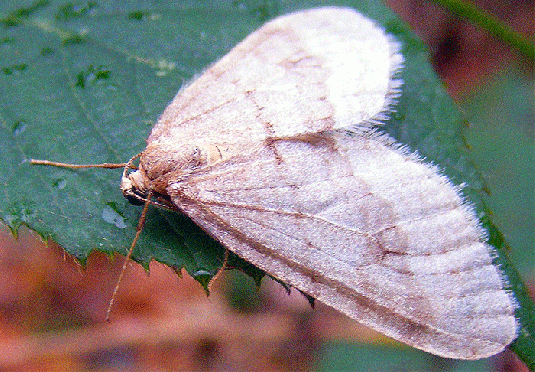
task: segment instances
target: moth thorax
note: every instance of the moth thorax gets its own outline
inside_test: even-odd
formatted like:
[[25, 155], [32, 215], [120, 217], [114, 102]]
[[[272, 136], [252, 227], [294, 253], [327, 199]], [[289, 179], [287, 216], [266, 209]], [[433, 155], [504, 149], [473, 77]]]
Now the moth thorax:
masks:
[[203, 147], [192, 145], [177, 145], [176, 142], [159, 142], [149, 144], [141, 156], [140, 161], [140, 170], [144, 176], [146, 176], [150, 182], [187, 175], [193, 171], [206, 165], [207, 163], [207, 152]]

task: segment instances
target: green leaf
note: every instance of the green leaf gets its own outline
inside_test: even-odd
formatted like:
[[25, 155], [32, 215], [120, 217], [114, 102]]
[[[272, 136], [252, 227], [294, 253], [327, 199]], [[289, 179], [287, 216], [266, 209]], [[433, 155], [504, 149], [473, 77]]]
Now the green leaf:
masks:
[[[98, 169], [78, 170], [31, 166], [26, 160], [32, 158], [74, 163], [124, 162], [144, 149], [144, 141], [161, 112], [180, 88], [268, 19], [290, 11], [326, 4], [322, 1], [160, 1], [157, 6], [147, 6], [146, 2], [94, 1], [9, 1], [3, 2], [0, 12], [0, 144], [0, 182], [3, 192], [3, 202], [0, 206], [0, 218], [15, 234], [20, 225], [26, 225], [44, 237], [53, 239], [83, 263], [93, 250], [125, 254], [134, 236], [141, 209], [130, 205], [119, 192], [120, 171]], [[398, 18], [378, 1], [332, 1], [333, 5], [351, 6], [375, 19], [402, 42], [406, 64], [402, 74], [405, 84], [396, 113], [383, 129], [399, 141], [441, 167], [454, 183], [467, 185], [463, 191], [477, 208], [483, 221], [489, 221], [488, 212], [481, 198], [485, 185], [471, 162], [461, 134], [465, 123], [429, 64], [426, 48]], [[133, 258], [147, 267], [153, 259], [179, 270], [183, 268], [205, 286], [220, 267], [225, 249], [184, 216], [151, 207]], [[258, 284], [263, 273], [233, 256], [231, 265], [250, 273]], [[513, 290], [519, 294], [525, 289], [512, 268], [509, 273]], [[529, 309], [529, 298], [517, 295], [523, 305], [519, 312]], [[532, 342], [533, 326], [526, 323], [527, 340]], [[525, 320], [532, 309], [518, 316]]]
[[[535, 119], [533, 109], [535, 105], [535, 98], [533, 94], [533, 81], [524, 77], [519, 66], [512, 64], [488, 84], [483, 86], [462, 105], [471, 121], [471, 130], [468, 134], [467, 140], [473, 150], [473, 157], [487, 180], [491, 193], [484, 198], [493, 212], [492, 219], [501, 232], [495, 226], [488, 226], [492, 245], [503, 248], [499, 250], [501, 266], [506, 272], [516, 297], [521, 306], [517, 313], [521, 320], [522, 327], [520, 331], [521, 336], [511, 346], [533, 371], [535, 368], [535, 308], [516, 270], [528, 277], [533, 275], [535, 256], [535, 231], [534, 227], [535, 215], [535, 153]], [[507, 241], [514, 249], [507, 246], [504, 237]], [[511, 261], [515, 262], [515, 269]]]

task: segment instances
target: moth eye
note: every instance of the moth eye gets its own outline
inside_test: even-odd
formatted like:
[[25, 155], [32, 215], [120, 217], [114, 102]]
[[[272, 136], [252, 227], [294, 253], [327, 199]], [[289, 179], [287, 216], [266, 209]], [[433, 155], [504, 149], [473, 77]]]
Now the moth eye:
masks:
[[132, 186], [131, 188], [125, 189], [123, 191], [123, 195], [128, 201], [130, 203], [133, 205], [139, 206], [144, 204], [145, 203], [146, 195], [139, 190]]
[[142, 197], [136, 194], [124, 194], [125, 198], [127, 199], [130, 204], [137, 206], [143, 205], [144, 203], [143, 199], [140, 198]]

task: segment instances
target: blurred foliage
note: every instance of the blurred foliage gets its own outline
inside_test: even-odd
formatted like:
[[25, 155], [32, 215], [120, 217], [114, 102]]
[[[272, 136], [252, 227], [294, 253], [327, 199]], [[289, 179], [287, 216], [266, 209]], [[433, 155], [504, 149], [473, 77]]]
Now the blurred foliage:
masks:
[[[15, 234], [20, 226], [27, 225], [46, 239], [52, 238], [83, 264], [92, 250], [98, 250], [110, 254], [125, 253], [133, 237], [140, 210], [127, 204], [118, 190], [120, 171], [96, 170], [74, 171], [54, 168], [32, 167], [26, 161], [30, 158], [41, 158], [74, 163], [124, 162], [144, 148], [144, 141], [158, 116], [179, 88], [265, 21], [281, 13], [324, 4], [320, 1], [203, 1], [161, 2], [157, 6], [147, 6], [145, 2], [92, 1], [75, 3], [56, 1], [11, 1], [4, 1], [0, 10], [0, 51], [3, 56], [0, 67], [0, 183], [4, 197], [0, 209], [0, 218]], [[463, 119], [428, 63], [427, 49], [410, 31], [407, 26], [379, 2], [362, 0], [330, 2], [332, 4], [353, 6], [376, 20], [403, 42], [406, 67], [402, 73], [405, 84], [396, 113], [383, 129], [396, 139], [440, 166], [455, 184], [466, 183], [465, 193], [475, 205], [485, 221], [490, 217], [483, 200], [485, 185], [472, 163], [462, 137]], [[132, 257], [146, 267], [153, 259], [178, 270], [184, 268], [204, 286], [216, 272], [222, 263], [224, 249], [185, 217], [151, 208], [145, 229]], [[234, 266], [253, 273], [257, 283], [261, 275], [246, 263], [233, 257]], [[521, 281], [514, 279], [515, 290], [523, 291]], [[521, 178], [533, 175], [520, 167]], [[530, 310], [522, 316], [527, 319], [533, 314]], [[493, 142], [482, 142], [484, 147]]]

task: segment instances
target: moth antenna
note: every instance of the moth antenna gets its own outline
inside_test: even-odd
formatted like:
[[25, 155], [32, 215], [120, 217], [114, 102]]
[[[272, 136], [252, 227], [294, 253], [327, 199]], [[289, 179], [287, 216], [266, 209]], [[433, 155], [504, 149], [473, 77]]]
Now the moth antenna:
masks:
[[223, 262], [221, 267], [208, 283], [207, 288], [209, 294], [211, 291], [212, 284], [220, 277], [223, 272], [227, 267], [229, 258], [229, 250], [225, 248], [225, 252]]
[[[133, 162], [143, 154], [143, 152], [140, 152], [129, 160], [128, 162], [123, 164], [123, 177], [126, 177], [128, 172], [128, 169], [137, 169], [137, 167], [133, 165]], [[151, 199], [149, 198], [148, 198], [149, 200]]]
[[[30, 164], [35, 165], [39, 165], [59, 167], [75, 169], [90, 168], [101, 168], [112, 169], [123, 168], [127, 166], [132, 167], [131, 160], [127, 163], [112, 163], [90, 164], [74, 164], [58, 162], [50, 161], [48, 160], [30, 159]], [[136, 158], [130, 159], [132, 160]]]
[[[112, 163], [90, 164], [76, 164], [57, 162], [47, 160], [33, 159], [29, 160], [30, 164], [35, 165], [51, 166], [74, 169], [91, 168], [101, 168], [112, 169], [123, 168], [123, 177], [126, 177], [129, 169], [137, 169], [137, 167], [132, 163], [143, 154], [139, 153], [133, 157], [126, 163]], [[111, 310], [115, 300], [121, 282], [128, 264], [143, 228], [149, 205], [155, 203], [151, 201], [152, 195], [152, 190], [150, 189], [144, 203], [144, 207], [136, 228], [136, 233], [126, 257], [111, 298], [106, 313], [106, 321], [109, 321]]]
[[[109, 321], [111, 310], [115, 300], [121, 282], [127, 267], [129, 261], [132, 255], [134, 248], [136, 245], [143, 228], [148, 208], [151, 204], [152, 190], [150, 188], [146, 199], [144, 205], [141, 215], [136, 228], [136, 233], [124, 262], [121, 272], [119, 276], [107, 309], [106, 314], [106, 321]], [[129, 163], [134, 159], [133, 157]]]

